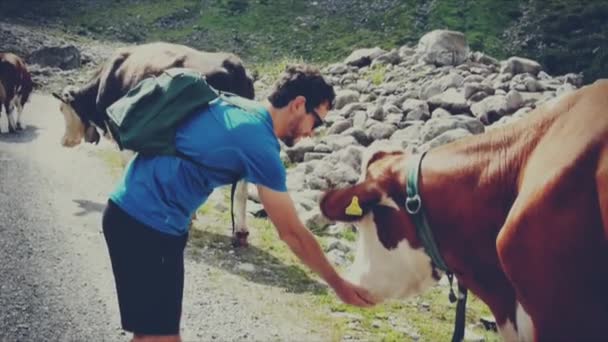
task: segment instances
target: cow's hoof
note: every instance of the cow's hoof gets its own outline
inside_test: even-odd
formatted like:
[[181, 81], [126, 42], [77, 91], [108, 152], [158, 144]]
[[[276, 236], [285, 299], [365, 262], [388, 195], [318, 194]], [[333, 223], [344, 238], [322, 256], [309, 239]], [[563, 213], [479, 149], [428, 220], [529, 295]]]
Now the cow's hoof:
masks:
[[17, 123], [16, 126], [16, 130], [18, 131], [22, 131], [23, 129], [23, 128], [21, 124], [22, 123]]
[[17, 132], [16, 131], [13, 127], [12, 127], [9, 126], [8, 133], [12, 134]]
[[237, 248], [240, 247], [248, 247], [248, 238], [249, 232], [245, 231], [247, 232], [236, 232], [236, 233], [232, 238], [232, 243], [233, 247]]

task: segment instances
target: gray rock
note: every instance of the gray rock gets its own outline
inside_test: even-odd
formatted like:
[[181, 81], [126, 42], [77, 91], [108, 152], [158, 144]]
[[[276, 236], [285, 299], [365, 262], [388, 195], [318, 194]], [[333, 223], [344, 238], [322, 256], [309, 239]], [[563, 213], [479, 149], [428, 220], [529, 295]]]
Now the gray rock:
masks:
[[368, 146], [372, 141], [373, 140], [369, 137], [367, 135], [363, 129], [358, 127], [354, 127], [347, 130], [342, 133], [344, 135], [349, 135], [355, 138], [356, 141], [363, 146]]
[[463, 81], [464, 84], [471, 83], [479, 83], [483, 82], [484, 78], [483, 76], [479, 75], [468, 75], [470, 76], [466, 76]]
[[384, 120], [385, 116], [385, 114], [383, 106], [377, 105], [368, 109], [368, 117], [375, 120], [382, 121]]
[[326, 143], [330, 147], [332, 151], [336, 151], [349, 146], [354, 146], [358, 145], [358, 144], [354, 137], [345, 135], [329, 135], [324, 137], [322, 141]]
[[374, 140], [379, 140], [388, 138], [395, 132], [397, 128], [393, 125], [385, 123], [379, 123], [370, 127], [366, 132], [367, 136]]
[[462, 63], [466, 60], [469, 53], [469, 46], [463, 33], [454, 31], [444, 30], [434, 30], [424, 35], [419, 41], [416, 51], [422, 55], [422, 59], [427, 63], [441, 66], [446, 65], [458, 65]]
[[358, 102], [360, 94], [357, 91], [353, 90], [345, 89], [347, 90], [338, 90], [336, 93], [335, 104], [334, 106], [335, 110], [339, 110], [351, 103]]
[[314, 209], [302, 215], [302, 220], [307, 228], [314, 232], [315, 234], [319, 234], [325, 231], [326, 227], [327, 229], [331, 223], [328, 219], [323, 216], [318, 209]]
[[327, 251], [338, 250], [343, 252], [344, 253], [349, 253], [351, 249], [347, 244], [342, 241], [338, 239], [334, 238], [329, 240], [328, 243]]
[[81, 55], [79, 49], [73, 45], [67, 45], [63, 46], [46, 46], [32, 52], [28, 58], [28, 62], [41, 65], [42, 66], [53, 67], [57, 67], [63, 70], [67, 70], [79, 68], [81, 65]]
[[421, 130], [424, 124], [421, 120], [411, 125], [402, 129], [395, 131], [389, 140], [394, 143], [398, 143], [403, 149], [411, 145], [418, 145], [421, 134]]
[[349, 146], [341, 150], [335, 152], [328, 158], [336, 164], [340, 164], [348, 166], [355, 170], [359, 170], [361, 166], [362, 158], [363, 148], [358, 146]]
[[304, 154], [303, 162], [308, 162], [312, 160], [319, 160], [329, 155], [329, 153], [313, 152], [308, 152]]
[[473, 134], [483, 133], [485, 129], [484, 125], [478, 119], [462, 115], [454, 115], [448, 118], [442, 118], [438, 119], [432, 118], [425, 123], [421, 130], [420, 137], [420, 141], [424, 143], [428, 142], [445, 132], [451, 130], [458, 128], [462, 128], [467, 130]]
[[433, 96], [434, 96], [441, 93], [442, 91], [442, 85], [438, 82], [427, 82], [420, 90], [419, 95], [418, 97], [422, 100], [426, 100]]
[[481, 83], [466, 83], [464, 87], [464, 95], [465, 99], [470, 100], [473, 96], [474, 95], [479, 92], [482, 92], [487, 95], [491, 95], [495, 93], [495, 91], [491, 86]]
[[328, 134], [339, 134], [348, 129], [354, 126], [350, 120], [343, 119], [335, 122], [334, 123], [328, 130]]
[[476, 118], [480, 119], [483, 123], [487, 124], [491, 124], [499, 119], [503, 116], [509, 113], [509, 106], [506, 100], [506, 96], [500, 95], [495, 95], [487, 97], [479, 102], [475, 103], [470, 107], [471, 111]]
[[426, 120], [430, 118], [430, 112], [428, 104], [426, 101], [414, 99], [407, 99], [401, 107], [406, 116], [406, 120], [410, 121], [411, 120]]
[[501, 74], [507, 73], [514, 74], [529, 73], [536, 76], [542, 69], [541, 65], [537, 62], [533, 60], [520, 57], [511, 57], [504, 62], [500, 70]]
[[366, 66], [370, 65], [373, 60], [382, 55], [386, 53], [386, 51], [378, 47], [373, 48], [359, 49], [354, 51], [346, 58], [344, 62], [345, 64], [355, 66], [360, 68]]
[[440, 146], [459, 139], [468, 136], [472, 135], [472, 133], [466, 129], [462, 128], [455, 128], [457, 129], [452, 129], [444, 132], [426, 143], [422, 145], [418, 148], [418, 152], [422, 152], [427, 151], [438, 146]]
[[285, 150], [291, 162], [297, 163], [303, 161], [304, 154], [308, 152], [313, 152], [316, 144], [311, 138], [302, 140], [292, 147], [286, 148]]
[[363, 111], [356, 111], [353, 116], [353, 127], [360, 128], [364, 128], [368, 117], [367, 112]]
[[523, 99], [521, 95], [518, 91], [514, 90], [510, 90], [506, 95], [505, 98], [507, 110], [508, 113], [512, 113], [514, 112], [523, 106]]
[[497, 65], [500, 63], [496, 59], [490, 56], [478, 51], [474, 51], [476, 52], [472, 52], [469, 56], [469, 59], [474, 62], [480, 63], [488, 65]]
[[368, 103], [354, 102], [353, 103], [349, 103], [343, 106], [340, 110], [340, 115], [346, 118], [350, 117], [356, 112], [361, 110], [366, 111], [368, 107]]
[[341, 63], [337, 63], [329, 66], [327, 72], [330, 74], [339, 75], [344, 74], [349, 71], [347, 65]]
[[372, 67], [377, 64], [384, 65], [389, 65], [387, 64], [393, 65], [398, 64], [401, 62], [401, 58], [397, 49], [394, 49], [390, 51], [378, 56], [377, 58], [372, 61], [371, 65]]
[[436, 95], [432, 97], [428, 100], [429, 107], [434, 109], [435, 108], [440, 107], [452, 112], [458, 113], [459, 112], [466, 112], [469, 110], [469, 106], [464, 96], [463, 92], [456, 90], [458, 89], [451, 88], [440, 94]]
[[446, 109], [439, 107], [434, 110], [431, 115], [432, 118], [447, 118], [452, 116], [452, 114], [448, 111]]

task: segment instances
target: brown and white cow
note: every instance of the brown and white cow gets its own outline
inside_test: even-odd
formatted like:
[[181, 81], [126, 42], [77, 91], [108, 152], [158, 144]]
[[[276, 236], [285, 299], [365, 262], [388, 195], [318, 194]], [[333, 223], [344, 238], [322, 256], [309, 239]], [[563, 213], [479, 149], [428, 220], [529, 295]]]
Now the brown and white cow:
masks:
[[[21, 116], [23, 111], [23, 107], [28, 100], [34, 85], [27, 67], [24, 61], [18, 56], [12, 53], [0, 53], [0, 118], [3, 106], [8, 119], [8, 128], [10, 133], [14, 133], [17, 130], [22, 130]], [[17, 107], [17, 121], [13, 116], [13, 110]]]
[[[210, 85], [217, 89], [233, 93], [250, 99], [254, 98], [253, 80], [248, 76], [240, 58], [234, 54], [221, 52], [204, 52], [182, 45], [163, 42], [156, 42], [118, 49], [97, 71], [91, 79], [81, 88], [66, 87], [61, 94], [53, 93], [61, 102], [60, 108], [65, 120], [65, 132], [60, 144], [71, 148], [81, 143], [83, 139], [90, 143], [98, 143], [100, 139], [99, 129], [105, 137], [112, 139], [105, 123], [107, 119], [106, 109], [143, 79], [150, 76], [161, 74], [164, 70], [175, 67], [183, 67], [196, 70], [204, 74]], [[240, 181], [235, 192], [236, 222], [235, 242], [241, 245], [246, 244], [247, 232], [245, 220], [246, 215], [247, 183]]]
[[[460, 282], [486, 303], [494, 315], [501, 334], [508, 341], [600, 341], [608, 336], [608, 80], [600, 80], [539, 107], [520, 121], [432, 149], [422, 158], [418, 183], [423, 208], [441, 257]], [[410, 151], [387, 151], [370, 152], [359, 183], [351, 187], [328, 191], [321, 200], [322, 213], [332, 220], [354, 222], [359, 232], [357, 254], [351, 269], [352, 280], [371, 291], [379, 300], [416, 295], [437, 281], [441, 274], [425, 252], [411, 216], [405, 208], [407, 171], [415, 159]], [[345, 213], [354, 196], [358, 197], [362, 216], [352, 216]]]

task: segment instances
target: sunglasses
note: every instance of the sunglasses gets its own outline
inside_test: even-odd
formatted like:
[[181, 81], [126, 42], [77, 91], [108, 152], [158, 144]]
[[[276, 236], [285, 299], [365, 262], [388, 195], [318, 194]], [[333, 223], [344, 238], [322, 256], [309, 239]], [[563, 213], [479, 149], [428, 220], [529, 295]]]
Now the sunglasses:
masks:
[[313, 109], [310, 113], [314, 116], [315, 120], [313, 127], [313, 129], [315, 129], [325, 124], [325, 122], [317, 112]]

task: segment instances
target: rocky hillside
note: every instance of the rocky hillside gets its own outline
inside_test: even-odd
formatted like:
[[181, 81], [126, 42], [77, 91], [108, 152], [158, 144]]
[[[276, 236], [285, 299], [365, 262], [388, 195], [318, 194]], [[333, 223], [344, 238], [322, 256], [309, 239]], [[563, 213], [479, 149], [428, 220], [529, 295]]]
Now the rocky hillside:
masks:
[[30, 24], [56, 28], [82, 36], [135, 43], [159, 39], [184, 43], [201, 49], [234, 51], [251, 63], [275, 60], [287, 56], [318, 62], [334, 62], [345, 58], [353, 49], [378, 46], [384, 49], [396, 48], [405, 44], [414, 45], [423, 34], [435, 29], [450, 29], [465, 33], [472, 48], [499, 59], [514, 55], [524, 56], [539, 61], [549, 75], [584, 71], [585, 83], [608, 75], [608, 2], [604, 0], [475, 0], [227, 0], [169, 0], [160, 2], [152, 0], [2, 0], [0, 4], [0, 19], [26, 22]]

